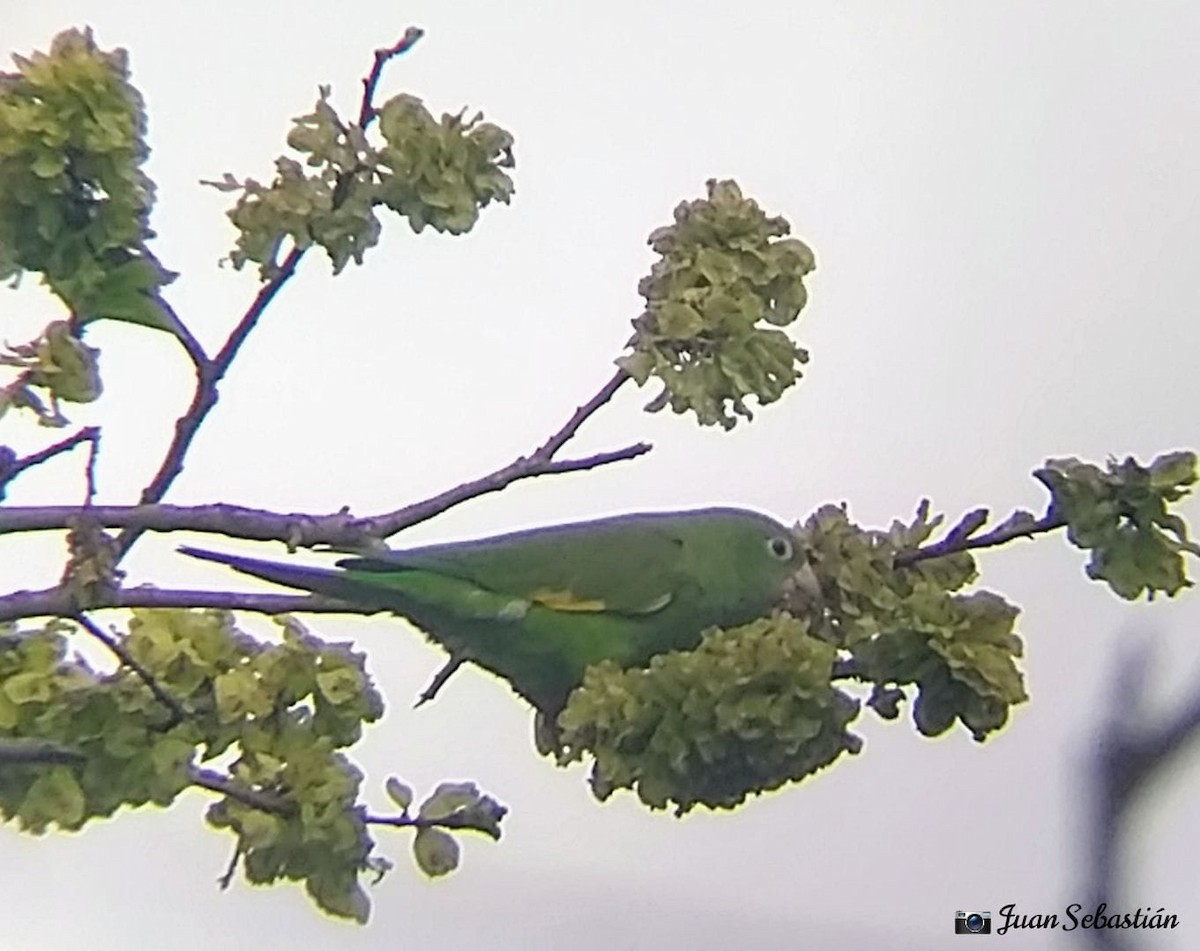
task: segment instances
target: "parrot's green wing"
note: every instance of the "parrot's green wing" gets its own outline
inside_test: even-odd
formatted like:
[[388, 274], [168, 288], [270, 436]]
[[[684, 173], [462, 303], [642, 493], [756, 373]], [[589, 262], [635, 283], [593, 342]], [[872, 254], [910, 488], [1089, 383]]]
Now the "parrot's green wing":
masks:
[[361, 573], [392, 574], [398, 571], [422, 571], [467, 582], [487, 592], [504, 595], [563, 612], [601, 612], [624, 615], [644, 615], [660, 611], [678, 597], [685, 596], [694, 579], [686, 572], [685, 543], [681, 523], [634, 515], [514, 533], [476, 541], [396, 551], [377, 556], [342, 559], [338, 566], [357, 576]]

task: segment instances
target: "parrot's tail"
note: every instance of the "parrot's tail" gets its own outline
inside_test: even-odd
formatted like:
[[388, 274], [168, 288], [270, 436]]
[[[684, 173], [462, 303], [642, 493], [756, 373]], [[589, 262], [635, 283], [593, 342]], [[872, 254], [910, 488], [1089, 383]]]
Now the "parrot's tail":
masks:
[[346, 596], [346, 587], [342, 573], [335, 570], [287, 564], [187, 546], [181, 546], [178, 550], [185, 555], [226, 565], [240, 572], [285, 586], [339, 598]]

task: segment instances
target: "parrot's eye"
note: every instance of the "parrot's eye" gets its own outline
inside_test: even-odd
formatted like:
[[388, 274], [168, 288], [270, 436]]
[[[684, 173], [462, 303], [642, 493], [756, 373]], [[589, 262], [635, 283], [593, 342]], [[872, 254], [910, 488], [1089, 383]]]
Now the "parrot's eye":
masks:
[[769, 539], [767, 543], [767, 548], [771, 555], [781, 561], [787, 561], [792, 558], [794, 549], [792, 543], [786, 538], [780, 536], [776, 536]]

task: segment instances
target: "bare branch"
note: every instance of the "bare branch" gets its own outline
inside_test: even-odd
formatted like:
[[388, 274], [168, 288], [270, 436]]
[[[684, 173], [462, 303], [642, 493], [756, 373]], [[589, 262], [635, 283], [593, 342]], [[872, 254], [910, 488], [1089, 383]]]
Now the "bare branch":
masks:
[[533, 476], [586, 470], [639, 456], [650, 450], [650, 445], [639, 443], [624, 448], [587, 457], [541, 463], [534, 457], [525, 457], [490, 474], [393, 513], [372, 517], [356, 517], [344, 510], [333, 514], [282, 513], [222, 503], [196, 506], [177, 506], [162, 503], [132, 506], [40, 506], [0, 508], [0, 534], [68, 529], [84, 514], [95, 523], [108, 528], [161, 532], [188, 531], [209, 533], [250, 540], [281, 541], [292, 547], [328, 546], [341, 549], [368, 546], [377, 539], [428, 518], [459, 502], [501, 489], [515, 481]]
[[553, 457], [576, 433], [591, 416], [610, 400], [620, 387], [631, 377], [621, 369], [587, 402], [578, 407], [566, 423], [529, 456], [523, 456], [483, 477], [457, 486], [447, 491], [387, 514], [364, 520], [371, 534], [380, 537], [387, 537], [403, 529], [427, 520], [467, 500], [504, 489], [515, 481], [541, 475], [587, 470], [620, 461], [632, 459], [651, 451], [652, 445], [641, 442], [616, 450], [576, 459], [555, 461]]
[[[193, 785], [215, 792], [255, 809], [286, 817], [296, 813], [296, 805], [286, 797], [270, 792], [250, 788], [228, 775], [193, 765], [188, 768], [188, 776]], [[480, 827], [476, 817], [459, 813], [436, 819], [412, 816], [406, 813], [396, 816], [380, 816], [365, 814], [362, 819], [368, 824], [418, 828], [429, 827], [439, 827], [449, 829], [466, 829], [490, 833]]]
[[218, 885], [221, 890], [226, 890], [230, 887], [239, 864], [244, 854], [244, 848], [243, 841], [239, 838], [236, 842], [229, 862], [224, 873], [218, 879]]
[[623, 369], [617, 371], [609, 381], [590, 399], [576, 410], [564, 425], [533, 453], [532, 459], [550, 460], [575, 434], [589, 418], [611, 399], [624, 383], [632, 377]]
[[105, 527], [167, 532], [176, 531], [195, 531], [255, 540], [274, 540], [305, 547], [324, 544], [336, 547], [351, 547], [369, 543], [372, 539], [364, 521], [344, 511], [327, 515], [274, 512], [226, 504], [191, 506], [176, 506], [161, 503], [135, 506], [93, 506], [86, 509], [72, 506], [0, 507], [0, 535], [19, 532], [68, 529], [84, 514], [95, 523]]
[[206, 365], [209, 359], [203, 347], [183, 322], [179, 321], [174, 328], [176, 337], [196, 368], [198, 369]]
[[543, 462], [534, 457], [521, 457], [509, 465], [476, 480], [462, 484], [444, 492], [386, 515], [364, 520], [372, 536], [387, 537], [403, 529], [427, 520], [465, 501], [503, 489], [514, 482], [531, 477], [592, 469], [615, 462], [632, 459], [650, 452], [653, 446], [646, 443], [636, 443], [625, 448], [578, 459]]
[[85, 505], [89, 506], [93, 503], [96, 492], [96, 477], [95, 472], [100, 442], [100, 430], [95, 427], [95, 435], [90, 441], [87, 462], [85, 468]]

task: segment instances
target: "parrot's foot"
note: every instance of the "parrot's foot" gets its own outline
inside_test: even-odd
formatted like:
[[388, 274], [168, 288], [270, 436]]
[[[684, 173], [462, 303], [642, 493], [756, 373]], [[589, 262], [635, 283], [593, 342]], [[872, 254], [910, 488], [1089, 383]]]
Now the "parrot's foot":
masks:
[[462, 654], [452, 654], [446, 663], [436, 674], [429, 684], [419, 696], [414, 705], [414, 709], [434, 699], [439, 691], [456, 671], [470, 658], [464, 653]]
[[539, 754], [545, 756], [556, 755], [562, 750], [563, 746], [560, 729], [557, 722], [558, 715], [561, 711], [561, 707], [553, 712], [546, 712], [540, 709], [536, 709], [534, 723], [534, 738], [535, 746]]

